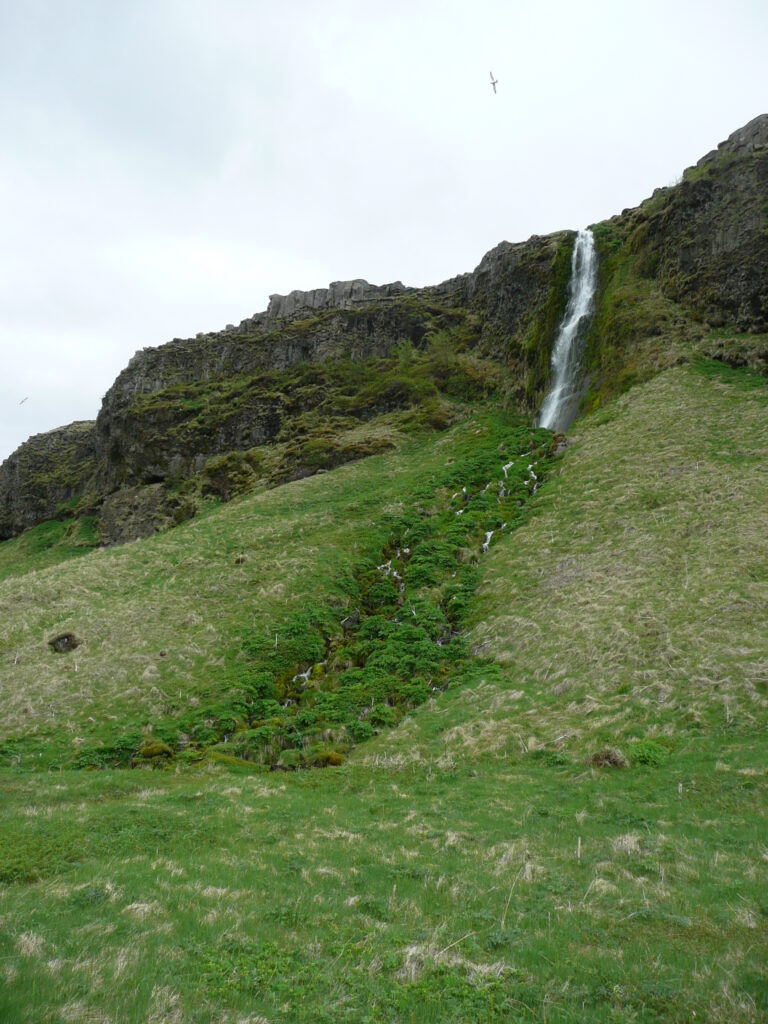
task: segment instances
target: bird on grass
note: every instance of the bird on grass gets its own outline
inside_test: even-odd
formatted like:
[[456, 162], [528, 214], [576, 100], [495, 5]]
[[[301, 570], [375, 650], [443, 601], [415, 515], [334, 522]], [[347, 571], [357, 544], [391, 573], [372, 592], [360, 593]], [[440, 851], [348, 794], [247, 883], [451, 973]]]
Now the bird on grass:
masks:
[[493, 72], [491, 70], [490, 75], [491, 84], [495, 95], [497, 91], [496, 88], [497, 83], [498, 85], [498, 80], [494, 78]]

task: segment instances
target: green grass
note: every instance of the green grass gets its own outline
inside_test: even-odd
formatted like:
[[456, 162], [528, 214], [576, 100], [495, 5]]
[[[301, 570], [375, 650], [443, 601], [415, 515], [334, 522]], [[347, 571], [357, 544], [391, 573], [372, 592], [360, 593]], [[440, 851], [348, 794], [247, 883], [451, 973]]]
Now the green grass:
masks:
[[[1, 681], [0, 761], [29, 767], [102, 766], [128, 763], [149, 738], [183, 747], [189, 758], [212, 744], [234, 741], [218, 753], [274, 763], [287, 750], [301, 763], [320, 757], [345, 750], [366, 734], [364, 709], [371, 701], [370, 724], [375, 728], [398, 722], [403, 711], [443, 684], [448, 665], [460, 657], [453, 642], [437, 648], [437, 639], [449, 639], [473, 586], [472, 563], [478, 560], [486, 531], [516, 525], [531, 490], [527, 459], [515, 458], [548, 437], [491, 408], [443, 435], [425, 435], [394, 452], [233, 502], [164, 534], [42, 571], [9, 578], [0, 590], [4, 610], [0, 647], [7, 669]], [[53, 654], [47, 640], [71, 630], [83, 643], [69, 654]], [[405, 582], [402, 595], [378, 566], [393, 558]], [[340, 620], [363, 609], [360, 636], [344, 636]], [[510, 461], [506, 498], [498, 497], [503, 465]], [[321, 661], [307, 685], [294, 678]], [[415, 660], [408, 647], [422, 645], [425, 657]]]
[[197, 777], [152, 772], [6, 776], [0, 838], [5, 883], [0, 890], [1, 1019], [28, 1023], [66, 1020], [173, 1021], [577, 1021], [761, 1020], [765, 1009], [765, 822], [753, 811], [765, 792], [764, 745], [754, 736], [751, 742], [699, 744], [687, 751], [684, 766], [591, 772], [578, 763], [562, 768], [529, 758], [393, 761], [300, 775], [256, 777], [211, 770]]
[[81, 517], [47, 521], [26, 531], [18, 537], [0, 543], [0, 580], [28, 572], [47, 568], [66, 560], [86, 554], [98, 544], [94, 517], [82, 516]]
[[[249, 1024], [258, 1022], [763, 1021], [768, 1013], [766, 754], [768, 555], [768, 391], [743, 372], [699, 362], [668, 371], [579, 422], [570, 446], [512, 534], [495, 536], [487, 555], [476, 556], [482, 527], [457, 564], [474, 566], [477, 579], [461, 613], [473, 654], [447, 673], [448, 686], [405, 714], [398, 727], [356, 747], [342, 766], [321, 771], [268, 772], [244, 761], [128, 771], [31, 771], [32, 740], [17, 765], [0, 771], [0, 1019], [31, 1024], [90, 1021]], [[4, 671], [0, 713], [7, 733], [27, 724], [45, 762], [51, 745], [69, 753], [77, 737], [99, 734], [109, 716], [156, 722], [178, 714], [172, 687], [198, 699], [228, 676], [227, 646], [248, 627], [271, 635], [273, 624], [322, 606], [336, 623], [360, 602], [362, 566], [375, 564], [404, 513], [427, 523], [444, 515], [452, 466], [463, 475], [491, 438], [515, 425], [481, 415], [451, 431], [322, 476], [230, 503], [172, 533], [1, 583], [5, 659], [18, 648], [25, 657]], [[86, 636], [77, 673], [68, 674], [38, 644], [56, 624]], [[412, 580], [444, 597], [443, 551], [434, 544], [408, 565]], [[597, 767], [610, 749], [621, 751], [624, 767]], [[23, 683], [11, 682], [28, 659]]]
[[522, 715], [537, 745], [571, 750], [576, 757], [602, 743], [616, 745], [649, 736], [674, 746], [709, 730], [759, 729], [768, 705], [765, 670], [768, 659], [768, 480], [764, 470], [768, 447], [768, 389], [750, 374], [704, 363], [670, 371], [617, 400], [607, 421], [598, 414], [580, 421], [561, 471], [542, 495], [534, 522], [516, 535], [516, 543], [494, 549], [486, 563], [485, 579], [473, 609], [471, 639], [502, 664], [525, 695], [506, 724], [496, 718], [494, 745], [517, 742]]
[[698, 347], [699, 353], [709, 359], [738, 370], [749, 369], [759, 376], [755, 379], [764, 381], [768, 372], [768, 335], [756, 333], [741, 333], [724, 329], [720, 329], [711, 332], [704, 337]]

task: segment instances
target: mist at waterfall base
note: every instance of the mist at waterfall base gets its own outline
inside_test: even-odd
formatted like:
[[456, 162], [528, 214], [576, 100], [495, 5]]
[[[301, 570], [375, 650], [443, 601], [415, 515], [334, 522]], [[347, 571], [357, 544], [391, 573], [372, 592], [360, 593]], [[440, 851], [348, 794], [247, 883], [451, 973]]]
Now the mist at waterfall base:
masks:
[[572, 255], [568, 303], [556, 337], [551, 360], [551, 384], [538, 416], [538, 425], [556, 431], [566, 431], [574, 420], [583, 391], [583, 376], [581, 372], [581, 359], [583, 352], [585, 331], [593, 311], [597, 279], [597, 260], [593, 234], [588, 228], [578, 232]]

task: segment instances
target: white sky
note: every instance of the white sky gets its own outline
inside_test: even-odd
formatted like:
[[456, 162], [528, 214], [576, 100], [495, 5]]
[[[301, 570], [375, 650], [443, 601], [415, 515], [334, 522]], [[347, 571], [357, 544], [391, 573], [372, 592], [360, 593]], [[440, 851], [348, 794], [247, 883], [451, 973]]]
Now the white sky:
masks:
[[[496, 243], [588, 224], [636, 204], [757, 114], [768, 111], [768, 4], [763, 0], [579, 0], [354, 0], [117, 0], [0, 0], [0, 461], [31, 434], [98, 413], [101, 397], [136, 349], [222, 327], [267, 307], [268, 295], [360, 276], [374, 283], [431, 284], [473, 268]], [[491, 69], [499, 80], [496, 97], [489, 86]]]

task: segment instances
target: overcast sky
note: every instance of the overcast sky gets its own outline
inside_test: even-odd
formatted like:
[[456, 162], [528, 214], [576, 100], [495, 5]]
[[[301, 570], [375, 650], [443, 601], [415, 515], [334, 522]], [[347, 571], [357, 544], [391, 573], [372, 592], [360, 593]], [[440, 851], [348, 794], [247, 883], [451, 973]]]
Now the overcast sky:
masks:
[[[270, 294], [361, 276], [375, 283], [431, 284], [473, 268], [496, 243], [588, 224], [636, 204], [768, 106], [768, 4], [763, 0], [580, 0], [394, 0], [372, 3], [365, 0], [124, 0], [0, 0], [0, 461], [28, 436], [77, 419], [94, 419], [106, 389], [137, 349], [219, 328], [265, 308]], [[499, 80], [497, 96], [490, 87], [490, 70]]]

